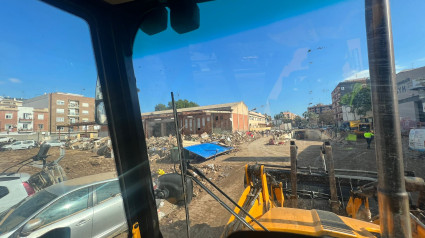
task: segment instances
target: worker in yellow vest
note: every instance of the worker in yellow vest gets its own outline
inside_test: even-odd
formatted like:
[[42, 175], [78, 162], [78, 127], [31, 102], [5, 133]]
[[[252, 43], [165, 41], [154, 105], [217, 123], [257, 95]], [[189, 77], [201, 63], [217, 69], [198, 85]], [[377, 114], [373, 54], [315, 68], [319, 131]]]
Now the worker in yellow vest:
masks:
[[367, 148], [368, 149], [370, 149], [370, 145], [374, 135], [371, 131], [368, 131], [364, 133], [364, 136], [366, 140], [368, 145]]

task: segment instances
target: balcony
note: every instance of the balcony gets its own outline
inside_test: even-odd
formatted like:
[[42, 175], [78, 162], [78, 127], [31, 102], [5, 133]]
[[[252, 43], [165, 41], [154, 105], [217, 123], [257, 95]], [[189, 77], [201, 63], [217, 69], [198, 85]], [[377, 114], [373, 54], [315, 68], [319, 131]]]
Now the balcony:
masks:
[[79, 104], [69, 103], [68, 106], [68, 108], [79, 108]]
[[68, 116], [71, 117], [79, 117], [79, 113], [69, 113]]
[[33, 119], [32, 117], [28, 118], [19, 118], [19, 122], [22, 123], [30, 123], [34, 120]]

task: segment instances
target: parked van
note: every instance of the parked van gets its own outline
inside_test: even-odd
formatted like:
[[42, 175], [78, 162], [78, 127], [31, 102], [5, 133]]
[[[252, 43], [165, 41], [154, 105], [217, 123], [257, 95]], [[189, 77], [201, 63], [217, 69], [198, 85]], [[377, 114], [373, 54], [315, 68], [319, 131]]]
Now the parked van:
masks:
[[413, 150], [420, 151], [425, 151], [425, 129], [411, 129], [409, 135], [409, 148]]

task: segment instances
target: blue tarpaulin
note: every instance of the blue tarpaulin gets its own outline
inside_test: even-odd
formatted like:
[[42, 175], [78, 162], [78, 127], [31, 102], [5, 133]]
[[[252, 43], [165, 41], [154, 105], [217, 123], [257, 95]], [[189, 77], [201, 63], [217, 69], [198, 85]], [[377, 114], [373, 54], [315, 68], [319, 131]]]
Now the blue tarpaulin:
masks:
[[213, 157], [231, 150], [233, 149], [233, 147], [229, 147], [223, 146], [213, 143], [204, 143], [202, 144], [189, 146], [183, 148], [193, 153], [206, 159]]

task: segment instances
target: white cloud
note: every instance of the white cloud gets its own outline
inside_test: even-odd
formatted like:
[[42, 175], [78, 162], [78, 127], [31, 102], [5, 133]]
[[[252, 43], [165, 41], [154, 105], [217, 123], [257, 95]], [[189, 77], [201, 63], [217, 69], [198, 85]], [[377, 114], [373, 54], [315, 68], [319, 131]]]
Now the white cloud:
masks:
[[318, 80], [317, 78], [317, 82], [320, 82], [318, 83], [322, 82], [322, 80], [320, 77]]
[[298, 88], [293, 88], [293, 91], [298, 91]]
[[[349, 73], [347, 74], [343, 74], [347, 76], [344, 78], [344, 82], [346, 80], [350, 80], [360, 78], [370, 77], [369, 71], [367, 68], [366, 70], [358, 71], [352, 71]], [[397, 73], [405, 69], [405, 67], [400, 65], [395, 65], [395, 67], [396, 73]]]
[[14, 78], [9, 78], [8, 80], [13, 83], [21, 83], [22, 81], [20, 79]]
[[396, 63], [395, 67], [396, 73], [398, 73], [403, 70], [407, 69], [406, 68], [405, 66], [397, 65]]

